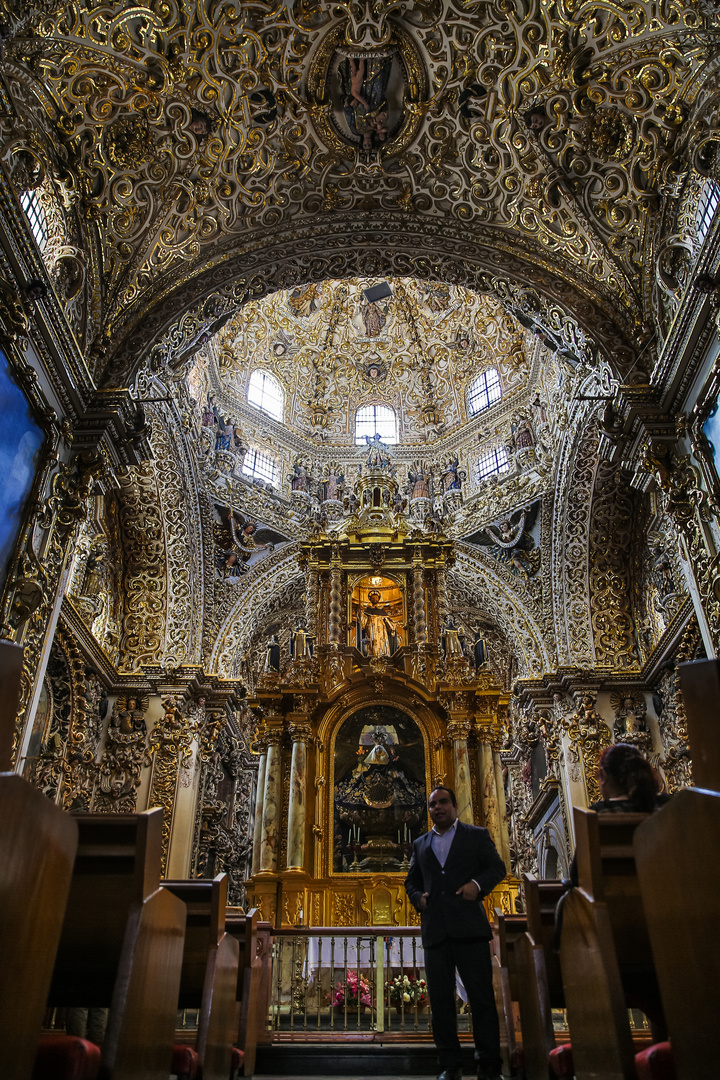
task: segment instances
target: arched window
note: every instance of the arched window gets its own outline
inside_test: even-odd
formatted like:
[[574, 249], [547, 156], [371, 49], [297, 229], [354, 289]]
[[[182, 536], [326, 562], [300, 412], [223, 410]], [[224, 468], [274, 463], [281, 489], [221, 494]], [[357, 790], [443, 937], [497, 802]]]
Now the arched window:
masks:
[[377, 433], [383, 442], [394, 445], [397, 441], [397, 433], [396, 418], [394, 410], [387, 406], [373, 404], [361, 407], [357, 410], [355, 420], [355, 438], [356, 444], [363, 444], [365, 440], [364, 436], [374, 437]]
[[252, 372], [249, 382], [247, 396], [248, 402], [266, 413], [276, 420], [282, 420], [284, 404], [284, 395], [281, 385], [273, 375], [261, 369]]
[[699, 248], [702, 244], [709, 230], [720, 202], [720, 186], [716, 181], [708, 180], [704, 185], [699, 199], [695, 217], [695, 226], [696, 242]]
[[20, 193], [20, 202], [29, 224], [33, 236], [41, 253], [48, 243], [48, 231], [45, 211], [35, 191], [30, 189]]
[[247, 452], [243, 461], [242, 472], [246, 475], [254, 479], [260, 479], [274, 485], [277, 473], [277, 465], [275, 461], [265, 453], [256, 449], [250, 449]]
[[476, 481], [480, 481], [488, 476], [509, 470], [509, 461], [506, 449], [500, 445], [484, 452], [476, 462], [475, 475]]
[[482, 411], [501, 399], [502, 392], [498, 370], [491, 367], [476, 378], [468, 390], [467, 399], [468, 412], [472, 416]]

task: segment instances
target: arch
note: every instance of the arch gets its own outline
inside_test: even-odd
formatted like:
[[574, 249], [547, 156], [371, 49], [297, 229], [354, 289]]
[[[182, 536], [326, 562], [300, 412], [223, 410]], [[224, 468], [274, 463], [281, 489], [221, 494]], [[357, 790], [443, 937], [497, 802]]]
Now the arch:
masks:
[[261, 368], [255, 368], [250, 375], [247, 390], [247, 402], [279, 422], [283, 422], [285, 393], [280, 381], [271, 373]]
[[449, 574], [449, 586], [455, 578], [465, 589], [477, 596], [477, 606], [485, 609], [488, 615], [502, 630], [512, 645], [518, 662], [520, 676], [536, 677], [555, 667], [555, 658], [542, 630], [540, 620], [528, 607], [527, 594], [514, 587], [510, 580], [510, 575], [489, 556], [461, 541], [456, 541], [456, 562]]
[[232, 251], [219, 247], [202, 266], [174, 267], [174, 287], [163, 290], [161, 280], [154, 283], [158, 300], [142, 297], [126, 309], [124, 322], [117, 325], [118, 346], [105, 371], [104, 385], [128, 379], [163, 336], [192, 308], [199, 316], [191, 321], [195, 341], [198, 333], [198, 320], [211, 332], [227, 311], [267, 294], [308, 282], [348, 277], [413, 276], [423, 280], [439, 280], [493, 295], [502, 303], [520, 309], [523, 290], [534, 290], [558, 311], [558, 322], [569, 316], [595, 340], [615, 370], [623, 374], [636, 358], [631, 316], [580, 266], [567, 264], [525, 237], [521, 245], [507, 229], [426, 220], [418, 215], [388, 211], [379, 216], [337, 212], [251, 234], [241, 243], [234, 237]]

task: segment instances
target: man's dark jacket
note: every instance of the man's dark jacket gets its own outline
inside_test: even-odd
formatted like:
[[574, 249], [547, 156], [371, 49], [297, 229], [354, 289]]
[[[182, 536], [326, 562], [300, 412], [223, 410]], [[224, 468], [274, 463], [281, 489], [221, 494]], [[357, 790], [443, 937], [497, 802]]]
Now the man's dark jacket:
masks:
[[[420, 912], [420, 900], [423, 893], [429, 893], [426, 911], [421, 911], [421, 934], [424, 947], [440, 944], [446, 938], [491, 940], [492, 934], [481, 900], [506, 876], [507, 871], [487, 830], [458, 821], [454, 837], [444, 867], [441, 866], [431, 847], [431, 832], [415, 840], [410, 868], [405, 883], [407, 894], [414, 907]], [[459, 887], [474, 879], [480, 887], [480, 895], [474, 902], [455, 895]]]

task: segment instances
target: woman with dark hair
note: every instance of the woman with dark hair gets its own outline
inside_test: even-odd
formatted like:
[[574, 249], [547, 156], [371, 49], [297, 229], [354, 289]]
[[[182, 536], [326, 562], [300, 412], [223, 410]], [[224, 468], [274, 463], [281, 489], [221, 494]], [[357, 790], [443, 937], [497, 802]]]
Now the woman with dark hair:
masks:
[[602, 798], [591, 805], [590, 809], [600, 813], [609, 812], [652, 812], [658, 805], [658, 788], [656, 776], [649, 762], [635, 746], [625, 743], [617, 743], [605, 749], [601, 755], [598, 765], [598, 781]]

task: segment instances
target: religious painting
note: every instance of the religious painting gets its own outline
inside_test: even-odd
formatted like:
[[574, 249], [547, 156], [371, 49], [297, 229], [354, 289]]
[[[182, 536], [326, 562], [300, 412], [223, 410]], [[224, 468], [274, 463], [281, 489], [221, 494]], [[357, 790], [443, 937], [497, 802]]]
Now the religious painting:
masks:
[[397, 583], [390, 578], [377, 574], [364, 577], [356, 583], [351, 593], [350, 630], [350, 642], [366, 657], [390, 657], [405, 643], [403, 594]]
[[401, 152], [417, 132], [421, 112], [411, 108], [426, 93], [427, 77], [417, 45], [401, 27], [395, 25], [384, 44], [372, 46], [349, 44], [341, 28], [332, 31], [317, 51], [310, 71], [309, 84], [310, 95], [321, 108], [314, 111], [314, 118], [321, 130], [321, 135], [336, 149], [353, 148], [362, 159], [379, 152]]
[[332, 864], [334, 873], [408, 872], [413, 840], [427, 830], [425, 755], [423, 738], [417, 723], [406, 713], [387, 705], [364, 707], [343, 722], [335, 742], [333, 851]]
[[29, 402], [15, 380], [6, 356], [0, 350], [0, 412], [4, 418], [0, 434], [0, 467], [4, 480], [0, 493], [0, 589], [4, 586], [9, 563], [21, 529], [37, 471], [45, 438], [43, 431], [33, 418]]

